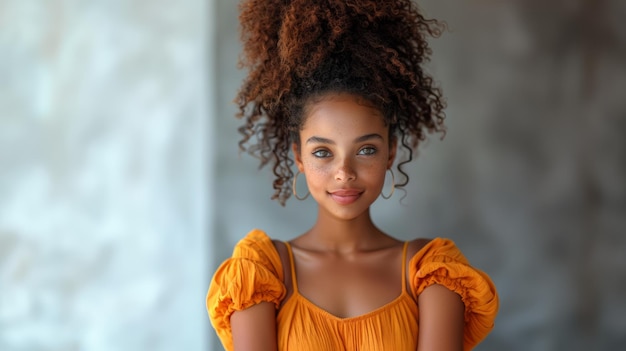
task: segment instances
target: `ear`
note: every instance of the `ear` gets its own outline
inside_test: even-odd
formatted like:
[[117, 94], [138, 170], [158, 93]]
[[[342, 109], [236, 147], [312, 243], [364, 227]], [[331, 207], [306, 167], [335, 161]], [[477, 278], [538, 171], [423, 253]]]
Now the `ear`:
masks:
[[299, 146], [298, 146], [296, 142], [292, 143], [292, 152], [293, 152], [296, 165], [299, 171], [302, 173], [304, 172], [304, 169], [301, 154]]
[[397, 151], [397, 137], [393, 136], [390, 143], [389, 156], [387, 167], [388, 170], [392, 167], [395, 160], [396, 155]]

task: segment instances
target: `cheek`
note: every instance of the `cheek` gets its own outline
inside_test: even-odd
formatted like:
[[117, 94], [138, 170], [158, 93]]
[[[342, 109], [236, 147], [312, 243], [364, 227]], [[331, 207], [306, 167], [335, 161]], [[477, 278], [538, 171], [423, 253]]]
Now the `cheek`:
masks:
[[386, 167], [382, 167], [377, 165], [370, 168], [368, 173], [369, 179], [371, 179], [372, 183], [376, 183], [380, 185], [381, 187], [383, 183], [384, 183], [386, 175]]
[[331, 167], [328, 165], [321, 164], [318, 162], [310, 162], [304, 161], [303, 164], [307, 179], [307, 182], [314, 184], [324, 179], [331, 174]]

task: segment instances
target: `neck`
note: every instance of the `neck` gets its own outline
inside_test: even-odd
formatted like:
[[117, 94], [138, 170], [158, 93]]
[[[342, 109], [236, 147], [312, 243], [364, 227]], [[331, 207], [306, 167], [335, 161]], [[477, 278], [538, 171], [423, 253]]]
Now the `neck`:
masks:
[[368, 210], [358, 217], [353, 219], [346, 220], [337, 218], [324, 213], [318, 213], [318, 217], [316, 222], [306, 235], [310, 241], [308, 246], [316, 250], [325, 251], [332, 251], [346, 253], [361, 251], [366, 251], [379, 248], [382, 242], [385, 242], [390, 238], [376, 227], [372, 220]]

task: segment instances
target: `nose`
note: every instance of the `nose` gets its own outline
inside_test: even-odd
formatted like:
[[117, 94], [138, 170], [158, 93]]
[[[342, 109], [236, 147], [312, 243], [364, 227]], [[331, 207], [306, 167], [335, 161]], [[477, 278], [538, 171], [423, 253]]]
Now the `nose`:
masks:
[[346, 157], [346, 159], [341, 160], [339, 164], [334, 178], [338, 181], [342, 181], [344, 182], [348, 181], [352, 181], [356, 179], [356, 173], [350, 159]]

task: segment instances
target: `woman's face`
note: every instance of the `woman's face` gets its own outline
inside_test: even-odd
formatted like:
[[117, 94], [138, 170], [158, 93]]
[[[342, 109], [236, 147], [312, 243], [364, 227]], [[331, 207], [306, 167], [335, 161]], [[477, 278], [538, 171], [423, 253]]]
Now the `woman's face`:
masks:
[[384, 183], [386, 170], [392, 166], [396, 149], [395, 143], [390, 143], [388, 126], [385, 125], [382, 113], [349, 94], [332, 94], [311, 104], [306, 111], [305, 122], [300, 132], [300, 147], [293, 146], [297, 167], [305, 176], [310, 193], [318, 203], [321, 210], [325, 210], [336, 217], [344, 219], [353, 219], [364, 213], [380, 194]]

